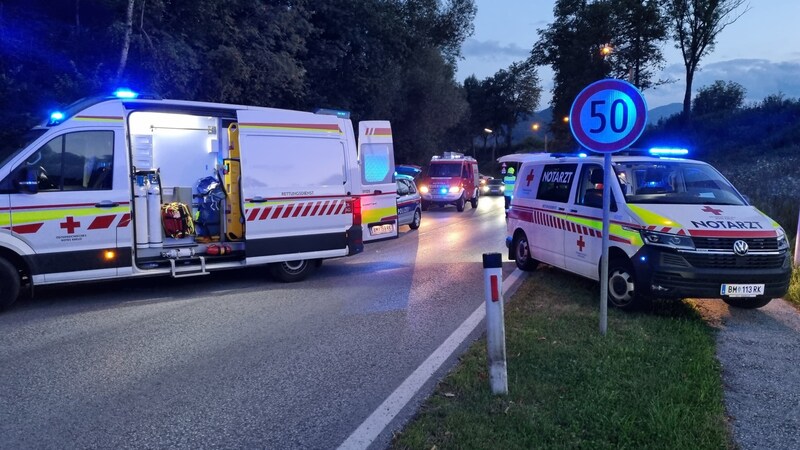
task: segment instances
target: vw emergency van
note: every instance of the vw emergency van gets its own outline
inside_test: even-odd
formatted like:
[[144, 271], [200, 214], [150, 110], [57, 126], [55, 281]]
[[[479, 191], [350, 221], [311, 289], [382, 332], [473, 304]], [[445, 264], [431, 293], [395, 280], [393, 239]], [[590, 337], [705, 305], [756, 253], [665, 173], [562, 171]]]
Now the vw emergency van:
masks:
[[[613, 172], [610, 204], [608, 302], [622, 309], [633, 309], [652, 298], [720, 298], [730, 305], [745, 308], [758, 308], [787, 292], [791, 269], [788, 239], [780, 226], [752, 205], [713, 167], [701, 161], [651, 156], [612, 156]], [[585, 157], [548, 154], [519, 155], [520, 168], [508, 217], [506, 240], [510, 257], [522, 270], [534, 270], [540, 262], [599, 281], [602, 250], [603, 161], [601, 157]]]
[[[316, 113], [237, 105], [169, 100], [122, 91], [111, 97], [87, 99], [51, 116], [50, 120], [32, 131], [29, 145], [0, 155], [0, 308], [11, 305], [23, 288], [69, 282], [161, 275], [177, 277], [207, 274], [211, 271], [266, 264], [280, 281], [297, 281], [306, 277], [323, 259], [355, 255], [363, 250], [364, 229], [383, 225], [382, 236], [396, 235], [397, 221], [391, 129], [387, 121], [360, 122], [358, 137], [346, 113]], [[373, 224], [362, 219], [366, 215], [375, 216]]]

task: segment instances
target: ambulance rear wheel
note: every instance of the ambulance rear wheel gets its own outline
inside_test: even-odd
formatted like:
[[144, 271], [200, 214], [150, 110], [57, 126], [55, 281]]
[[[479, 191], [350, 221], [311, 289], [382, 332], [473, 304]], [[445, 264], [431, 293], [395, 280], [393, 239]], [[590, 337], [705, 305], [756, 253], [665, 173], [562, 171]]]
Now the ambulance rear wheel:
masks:
[[456, 203], [456, 207], [458, 212], [463, 212], [465, 207], [465, 199], [463, 193], [462, 195]]
[[413, 230], [415, 230], [419, 228], [421, 223], [421, 213], [419, 209], [416, 209], [412, 221], [409, 225], [409, 227]]
[[314, 271], [317, 266], [314, 261], [304, 260], [297, 260], [293, 261], [287, 261], [273, 264], [271, 267], [271, 274], [277, 279], [283, 282], [295, 282], [300, 281], [306, 278]]
[[766, 297], [757, 297], [755, 298], [723, 298], [724, 302], [729, 305], [738, 308], [747, 309], [751, 309], [760, 308], [768, 304], [773, 299]]
[[515, 238], [513, 242], [514, 259], [518, 268], [524, 271], [534, 271], [538, 265], [538, 261], [532, 258], [529, 243], [527, 237], [524, 232], [520, 232]]
[[640, 300], [636, 295], [634, 271], [630, 263], [620, 258], [616, 258], [609, 261], [608, 274], [608, 302], [613, 306], [622, 310], [634, 310], [639, 306]]
[[0, 258], [0, 310], [3, 310], [13, 304], [18, 298], [20, 290], [20, 277], [16, 268], [4, 258]]

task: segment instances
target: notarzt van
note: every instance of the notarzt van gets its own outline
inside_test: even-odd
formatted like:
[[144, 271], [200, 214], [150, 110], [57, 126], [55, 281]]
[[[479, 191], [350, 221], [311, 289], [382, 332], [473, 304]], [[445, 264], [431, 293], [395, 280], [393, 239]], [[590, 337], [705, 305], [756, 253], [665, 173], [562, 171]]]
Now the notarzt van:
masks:
[[[773, 298], [784, 296], [788, 288], [791, 268], [786, 235], [780, 226], [753, 206], [713, 167], [700, 161], [642, 156], [614, 156], [612, 160], [615, 177], [611, 187], [608, 300], [611, 304], [624, 309], [634, 308], [650, 298], [721, 298], [730, 305], [747, 308], [763, 307]], [[507, 223], [507, 242], [510, 257], [522, 270], [534, 270], [539, 261], [599, 281], [602, 249], [602, 158], [533, 154], [518, 156], [521, 162]]]
[[358, 140], [347, 114], [315, 113], [236, 105], [166, 100], [121, 91], [117, 96], [80, 101], [31, 132], [28, 145], [0, 153], [0, 308], [12, 304], [22, 288], [59, 283], [155, 275], [188, 276], [267, 263], [275, 276], [284, 281], [297, 281], [308, 275], [323, 259], [361, 253], [366, 235], [397, 236], [396, 192], [391, 131], [388, 121], [360, 122]]

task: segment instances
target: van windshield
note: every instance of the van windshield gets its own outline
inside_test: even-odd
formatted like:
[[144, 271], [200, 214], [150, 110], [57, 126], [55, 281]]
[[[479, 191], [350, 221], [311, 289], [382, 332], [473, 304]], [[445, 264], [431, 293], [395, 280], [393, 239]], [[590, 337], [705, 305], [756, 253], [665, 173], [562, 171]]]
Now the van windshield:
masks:
[[630, 162], [615, 164], [615, 170], [627, 203], [632, 204], [705, 204], [728, 205], [746, 205], [745, 201], [722, 175], [709, 165], [682, 161], [661, 161]]
[[11, 139], [0, 142], [0, 167], [4, 166], [13, 156], [26, 147], [46, 131], [44, 128], [35, 128], [22, 135], [15, 139]]
[[459, 161], [459, 163], [437, 163], [429, 165], [428, 176], [431, 177], [460, 177], [462, 170], [462, 165]]

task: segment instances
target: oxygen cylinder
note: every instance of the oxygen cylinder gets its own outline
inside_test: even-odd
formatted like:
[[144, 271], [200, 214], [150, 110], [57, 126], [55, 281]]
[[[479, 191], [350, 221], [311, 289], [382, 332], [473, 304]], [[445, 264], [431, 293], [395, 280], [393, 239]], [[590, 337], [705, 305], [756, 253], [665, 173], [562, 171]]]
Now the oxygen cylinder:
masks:
[[136, 182], [134, 188], [135, 241], [137, 249], [149, 248], [148, 233], [148, 206], [147, 199], [148, 189], [146, 179], [144, 175], [136, 175]]
[[161, 199], [158, 175], [156, 172], [149, 175], [149, 186], [147, 191], [148, 227], [149, 248], [163, 248], [163, 232], [161, 214]]

